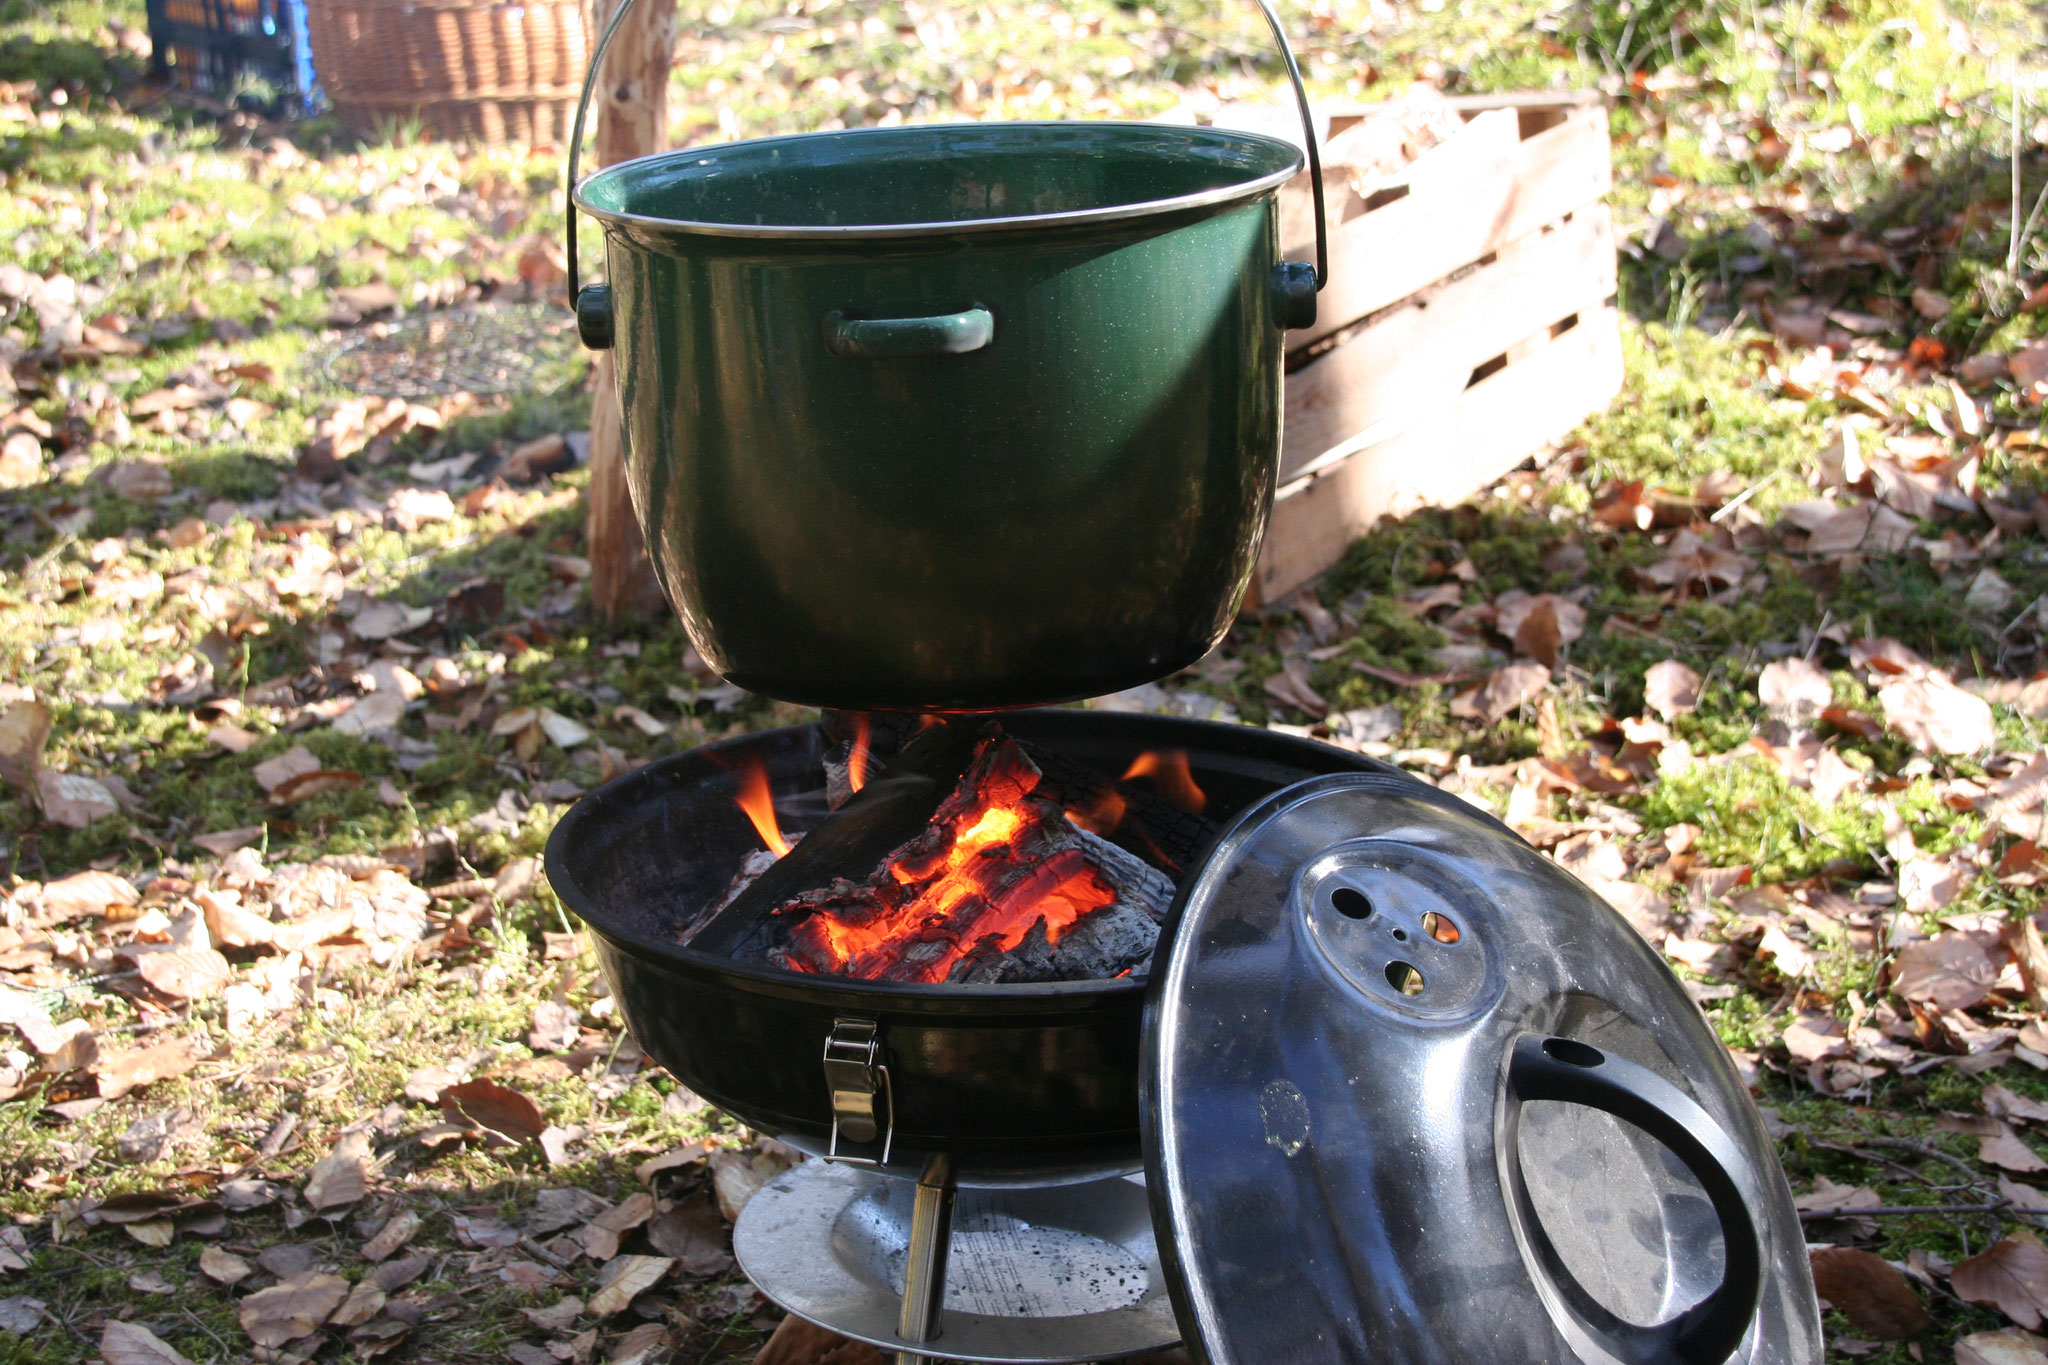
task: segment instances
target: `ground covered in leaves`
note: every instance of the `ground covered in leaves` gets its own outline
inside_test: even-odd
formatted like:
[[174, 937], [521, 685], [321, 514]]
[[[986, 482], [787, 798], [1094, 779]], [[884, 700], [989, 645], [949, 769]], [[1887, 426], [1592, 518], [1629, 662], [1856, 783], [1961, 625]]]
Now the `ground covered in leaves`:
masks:
[[[265, 119], [259, 90], [226, 107], [178, 98], [142, 81], [141, 6], [0, 0], [0, 434], [0, 859], [0, 1351], [11, 1361], [514, 1360], [521, 1364], [749, 1359], [776, 1316], [733, 1272], [726, 1227], [751, 1188], [788, 1159], [646, 1067], [534, 857], [563, 804], [610, 774], [723, 734], [807, 718], [710, 678], [667, 621], [603, 627], [587, 612], [580, 504], [586, 374], [548, 300], [560, 284], [559, 150], [481, 153]], [[1597, 84], [1613, 107], [1630, 377], [1612, 411], [1470, 504], [1381, 527], [1317, 590], [1239, 624], [1223, 649], [1187, 674], [1102, 702], [1297, 729], [1385, 757], [1494, 811], [1603, 893], [1666, 954], [1751, 1077], [1808, 1220], [1836, 1359], [2048, 1363], [2048, 1142], [2048, 956], [2037, 921], [2048, 794], [2048, 505], [2041, 417], [2048, 386], [2048, 129], [2033, 10], [1993, 3], [1408, 5], [1327, 0], [1289, 13], [1321, 96], [1372, 99], [1424, 79], [1454, 91]], [[1251, 7], [746, 1], [686, 17], [674, 101], [679, 138], [944, 117], [1193, 115], [1276, 86]]]

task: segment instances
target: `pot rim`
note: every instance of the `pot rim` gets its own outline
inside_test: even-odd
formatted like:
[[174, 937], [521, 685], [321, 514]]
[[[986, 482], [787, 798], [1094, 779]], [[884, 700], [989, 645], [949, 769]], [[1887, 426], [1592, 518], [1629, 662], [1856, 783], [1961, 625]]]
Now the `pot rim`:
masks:
[[[604, 167], [584, 177], [572, 190], [573, 205], [608, 226], [645, 228], [672, 234], [745, 239], [824, 242], [936, 238], [1116, 224], [1252, 201], [1274, 192], [1300, 172], [1306, 160], [1301, 148], [1283, 139], [1248, 131], [1119, 120], [1047, 120], [986, 123], [933, 123], [790, 134], [661, 152]], [[1212, 139], [1284, 150], [1288, 160], [1284, 168], [1252, 179], [1186, 195], [1059, 213], [893, 224], [820, 225], [724, 223], [658, 217], [597, 206], [585, 193], [595, 181], [655, 162], [708, 156], [733, 147], [755, 148], [825, 139], [885, 139], [963, 129], [986, 133], [997, 130], [1041, 131], [1108, 128], [1175, 134], [1197, 133]]]

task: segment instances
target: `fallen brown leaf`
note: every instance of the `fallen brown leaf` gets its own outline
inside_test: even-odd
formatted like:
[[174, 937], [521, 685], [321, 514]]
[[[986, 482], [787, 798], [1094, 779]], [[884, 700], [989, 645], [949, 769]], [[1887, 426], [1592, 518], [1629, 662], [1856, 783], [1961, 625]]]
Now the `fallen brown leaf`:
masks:
[[372, 1282], [388, 1294], [394, 1293], [417, 1280], [433, 1266], [437, 1258], [435, 1252], [423, 1251], [401, 1259], [387, 1261], [376, 1266], [369, 1276]]
[[580, 1016], [575, 1009], [554, 1000], [544, 1000], [535, 1005], [532, 1024], [527, 1036], [528, 1046], [536, 1053], [566, 1052], [575, 1046], [581, 1031]]
[[254, 845], [262, 839], [266, 831], [264, 826], [256, 825], [190, 836], [192, 843], [215, 857], [224, 858], [239, 849]]
[[1832, 689], [1827, 672], [1810, 660], [1796, 657], [1768, 663], [1760, 674], [1757, 687], [1759, 700], [1773, 717], [1792, 725], [1811, 724], [1832, 702]]
[[323, 793], [360, 787], [364, 780], [360, 773], [350, 770], [321, 769], [292, 777], [277, 785], [271, 792], [271, 799], [278, 804], [291, 804]]
[[1954, 1350], [1955, 1365], [2048, 1365], [2048, 1340], [2019, 1329], [2014, 1328], [1993, 1332], [1976, 1333], [1956, 1340]]
[[0, 780], [21, 790], [33, 792], [36, 788], [44, 751], [52, 726], [52, 713], [41, 700], [32, 697], [11, 702], [0, 713]]
[[487, 1079], [478, 1079], [445, 1088], [439, 1095], [438, 1102], [451, 1121], [465, 1123], [515, 1143], [537, 1139], [548, 1126], [546, 1117], [532, 1100], [520, 1092]]
[[84, 829], [100, 819], [118, 815], [121, 808], [112, 793], [103, 783], [92, 777], [41, 769], [36, 776], [38, 798], [45, 817], [68, 828]]
[[1894, 1341], [1910, 1339], [1931, 1326], [1932, 1319], [1902, 1274], [1884, 1259], [1869, 1252], [1845, 1247], [1834, 1247], [1809, 1253], [1817, 1293], [1848, 1318], [1858, 1332], [1879, 1340]]
[[253, 1267], [240, 1257], [217, 1246], [209, 1244], [202, 1249], [198, 1264], [201, 1273], [220, 1284], [231, 1286], [253, 1274]]
[[354, 1285], [347, 1298], [328, 1320], [328, 1325], [338, 1327], [353, 1327], [362, 1325], [378, 1315], [384, 1307], [387, 1299], [386, 1293], [370, 1278], [366, 1277]]
[[265, 793], [273, 793], [285, 783], [295, 778], [318, 771], [321, 767], [320, 761], [302, 745], [297, 745], [283, 753], [255, 765], [251, 774]]
[[1550, 682], [1550, 669], [1542, 664], [1526, 661], [1514, 663], [1494, 672], [1471, 698], [1472, 713], [1489, 724], [1496, 723], [1510, 713], [1542, 693]]
[[342, 1134], [329, 1153], [312, 1167], [303, 1191], [307, 1204], [315, 1210], [335, 1208], [358, 1202], [367, 1192], [372, 1171], [371, 1136], [366, 1129]]
[[1967, 1009], [1989, 997], [2006, 959], [2000, 935], [1987, 931], [1947, 931], [1931, 939], [1908, 944], [1900, 953], [1894, 965], [1893, 989], [1905, 999], [1930, 1003], [1943, 1010]]
[[35, 1332], [43, 1325], [47, 1308], [45, 1301], [22, 1295], [0, 1297], [0, 1331], [23, 1337]]
[[1567, 599], [1554, 594], [1544, 593], [1499, 606], [1496, 627], [1513, 642], [1518, 653], [1555, 669], [1561, 649], [1583, 636], [1586, 620], [1584, 609]]
[[1811, 1192], [1794, 1197], [1795, 1208], [1803, 1212], [1836, 1212], [1841, 1210], [1876, 1206], [1881, 1203], [1875, 1191], [1869, 1187], [1839, 1185], [1824, 1176], [1816, 1177], [1815, 1187]]
[[618, 1254], [620, 1243], [625, 1233], [644, 1224], [653, 1216], [656, 1207], [654, 1197], [646, 1192], [637, 1192], [615, 1206], [597, 1215], [577, 1234], [587, 1256], [599, 1261], [609, 1261]]
[[1980, 1137], [1978, 1156], [1985, 1163], [2019, 1174], [2033, 1174], [2048, 1170], [2048, 1161], [2044, 1161], [2009, 1127], [2001, 1123], [1996, 1131]]
[[2034, 1187], [2019, 1183], [2002, 1174], [1996, 1178], [1999, 1195], [2008, 1201], [2017, 1210], [2032, 1213], [2048, 1212], [2048, 1194]]
[[191, 1070], [205, 1057], [190, 1041], [181, 1039], [131, 1051], [102, 1056], [90, 1068], [97, 1081], [98, 1095], [103, 1099], [117, 1099], [156, 1080], [173, 1078]]
[[2044, 1310], [2048, 1310], [2048, 1251], [2030, 1238], [2014, 1237], [1998, 1242], [1984, 1252], [1959, 1263], [1951, 1274], [1951, 1286], [1958, 1296], [1971, 1303], [1997, 1308], [2021, 1326], [2033, 1330], [2041, 1325]]
[[41, 912], [39, 918], [47, 922], [63, 922], [89, 915], [105, 915], [111, 907], [125, 908], [137, 905], [140, 893], [126, 879], [104, 871], [88, 870], [43, 885], [38, 898]]
[[1329, 712], [1329, 704], [1312, 686], [1306, 661], [1299, 658], [1292, 658], [1287, 661], [1283, 670], [1265, 679], [1264, 689], [1270, 696], [1318, 720]]
[[419, 1216], [410, 1210], [401, 1210], [391, 1216], [373, 1237], [361, 1249], [360, 1254], [366, 1261], [379, 1262], [386, 1260], [409, 1241], [422, 1224]]
[[1694, 670], [1676, 659], [1668, 659], [1651, 666], [1645, 673], [1645, 704], [1667, 721], [1678, 715], [1696, 710], [1703, 678]]
[[1980, 1102], [1987, 1113], [2001, 1119], [2048, 1123], [2048, 1104], [2024, 1097], [2005, 1086], [1995, 1082], [1987, 1085], [1980, 1093]]
[[599, 1274], [600, 1287], [588, 1300], [587, 1312], [600, 1319], [624, 1310], [636, 1296], [656, 1284], [675, 1267], [672, 1258], [634, 1255], [625, 1255], [613, 1258]]
[[630, 1331], [615, 1344], [607, 1358], [608, 1365], [647, 1365], [669, 1348], [673, 1339], [673, 1331], [660, 1322], [644, 1324]]
[[792, 1315], [784, 1319], [755, 1359], [755, 1365], [885, 1365], [889, 1358], [871, 1346], [853, 1341]]
[[544, 1237], [568, 1227], [586, 1223], [607, 1210], [604, 1201], [588, 1191], [575, 1187], [540, 1190], [523, 1222], [527, 1235], [535, 1237]]
[[388, 1317], [381, 1317], [351, 1330], [347, 1338], [360, 1360], [373, 1361], [382, 1358], [402, 1344], [411, 1331], [410, 1324]]
[[219, 995], [232, 982], [232, 973], [226, 959], [213, 947], [202, 913], [196, 909], [186, 911], [173, 923], [167, 943], [131, 943], [116, 951], [116, 960], [132, 964], [142, 979], [165, 996], [184, 1001], [209, 999]]
[[323, 1325], [349, 1295], [349, 1283], [339, 1276], [310, 1270], [242, 1298], [237, 1310], [242, 1328], [257, 1346], [277, 1347], [310, 1334]]
[[142, 1325], [117, 1319], [109, 1319], [102, 1330], [100, 1341], [101, 1358], [105, 1365], [192, 1365], [187, 1358]]
[[759, 1189], [789, 1167], [793, 1159], [788, 1148], [762, 1149], [753, 1150], [725, 1149], [712, 1153], [709, 1159], [713, 1180], [713, 1188], [721, 1213], [729, 1222], [736, 1221], [741, 1211]]
[[1990, 705], [1936, 672], [1887, 684], [1878, 693], [1887, 723], [1918, 750], [1956, 755], [1977, 753], [1995, 743], [1993, 715]]
[[728, 1251], [730, 1236], [724, 1221], [711, 1201], [699, 1197], [683, 1201], [652, 1220], [648, 1227], [648, 1238], [655, 1250], [674, 1259], [683, 1275], [697, 1277], [723, 1274], [736, 1264]]
[[553, 1332], [567, 1331], [584, 1312], [584, 1301], [571, 1295], [558, 1300], [555, 1304], [540, 1309], [528, 1308], [520, 1310], [526, 1318], [544, 1331]]

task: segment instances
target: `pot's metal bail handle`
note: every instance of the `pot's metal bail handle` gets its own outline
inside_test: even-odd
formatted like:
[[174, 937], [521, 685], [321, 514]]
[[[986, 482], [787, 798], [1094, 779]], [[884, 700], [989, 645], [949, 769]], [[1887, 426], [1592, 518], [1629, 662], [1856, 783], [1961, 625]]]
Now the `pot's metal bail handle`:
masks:
[[1277, 308], [1283, 326], [1290, 329], [1313, 327], [1317, 311], [1316, 294], [1328, 283], [1328, 248], [1325, 198], [1319, 144], [1310, 103], [1296, 59], [1271, 0], [1256, 0], [1283, 58], [1301, 118], [1314, 216], [1315, 264], [1283, 261], [1276, 268], [1274, 284]]
[[[1762, 1297], [1765, 1254], [1752, 1209], [1761, 1187], [1742, 1149], [1712, 1117], [1680, 1089], [1647, 1068], [1578, 1040], [1529, 1034], [1517, 1039], [1510, 1056], [1499, 1155], [1518, 1232], [1541, 1266], [1540, 1274], [1579, 1327], [1600, 1339], [1608, 1353], [1625, 1362], [1678, 1362], [1682, 1365], [1720, 1365], [1741, 1345]], [[1722, 1231], [1724, 1267], [1721, 1283], [1705, 1298], [1670, 1320], [1649, 1327], [1627, 1322], [1598, 1303], [1569, 1272], [1537, 1215], [1522, 1176], [1517, 1144], [1521, 1104], [1537, 1100], [1563, 1101], [1601, 1110], [1644, 1130], [1669, 1148], [1705, 1189]]]
[[[824, 1044], [822, 1063], [834, 1118], [826, 1160], [872, 1166], [888, 1164], [893, 1140], [893, 1090], [880, 1039], [879, 1025], [873, 1020], [837, 1018]], [[842, 1136], [850, 1142], [869, 1146], [879, 1139], [882, 1149], [879, 1159], [842, 1154], [839, 1149]]]
[[588, 107], [606, 55], [617, 32], [635, 1], [621, 0], [602, 32], [586, 72], [572, 126], [565, 191], [567, 293], [568, 305], [576, 317], [580, 337], [588, 349], [607, 350], [613, 345], [614, 326], [611, 287], [604, 281], [581, 287], [579, 276], [577, 230], [577, 209], [574, 196]]
[[[1328, 280], [1327, 226], [1319, 146], [1309, 101], [1297, 62], [1271, 0], [1255, 0], [1281, 52], [1302, 120], [1315, 222], [1316, 258], [1313, 267], [1301, 262], [1281, 262], [1276, 269], [1274, 285], [1283, 325], [1289, 328], [1309, 327], [1315, 322], [1316, 294]], [[607, 350], [613, 343], [613, 301], [609, 283], [599, 282], [581, 287], [577, 250], [577, 213], [574, 196], [588, 106], [608, 49], [635, 0], [621, 0], [601, 34], [588, 67], [572, 125], [565, 192], [565, 229], [567, 253], [567, 299], [586, 347]]]

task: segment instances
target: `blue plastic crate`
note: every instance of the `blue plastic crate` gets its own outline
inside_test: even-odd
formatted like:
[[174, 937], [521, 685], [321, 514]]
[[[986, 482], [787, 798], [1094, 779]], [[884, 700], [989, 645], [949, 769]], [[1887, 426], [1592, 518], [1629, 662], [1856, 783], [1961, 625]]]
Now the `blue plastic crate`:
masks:
[[308, 37], [304, 0], [145, 0], [153, 51], [152, 65], [158, 75], [183, 88], [219, 99], [230, 99], [253, 78], [270, 86], [290, 112], [313, 113], [321, 104]]

